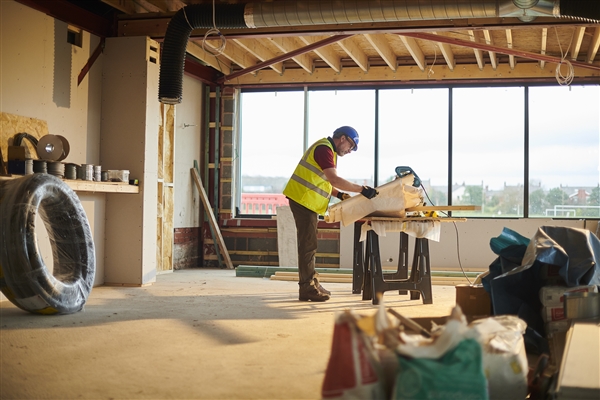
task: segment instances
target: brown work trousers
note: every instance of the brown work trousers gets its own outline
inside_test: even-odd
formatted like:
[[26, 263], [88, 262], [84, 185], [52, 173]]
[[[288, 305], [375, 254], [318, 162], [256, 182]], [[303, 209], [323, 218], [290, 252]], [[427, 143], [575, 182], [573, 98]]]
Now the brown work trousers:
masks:
[[313, 280], [315, 273], [315, 258], [318, 246], [317, 235], [318, 214], [294, 201], [289, 199], [290, 208], [294, 217], [297, 233], [298, 264], [299, 280], [299, 285], [302, 286], [308, 284]]

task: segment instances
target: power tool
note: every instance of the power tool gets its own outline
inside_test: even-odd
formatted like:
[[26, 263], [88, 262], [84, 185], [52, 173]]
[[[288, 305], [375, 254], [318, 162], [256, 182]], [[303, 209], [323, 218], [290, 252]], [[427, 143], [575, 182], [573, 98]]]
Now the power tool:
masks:
[[407, 166], [397, 166], [395, 170], [396, 174], [401, 178], [409, 174], [413, 174], [414, 176], [413, 186], [416, 187], [420, 187], [421, 185], [421, 180], [413, 170], [413, 169]]

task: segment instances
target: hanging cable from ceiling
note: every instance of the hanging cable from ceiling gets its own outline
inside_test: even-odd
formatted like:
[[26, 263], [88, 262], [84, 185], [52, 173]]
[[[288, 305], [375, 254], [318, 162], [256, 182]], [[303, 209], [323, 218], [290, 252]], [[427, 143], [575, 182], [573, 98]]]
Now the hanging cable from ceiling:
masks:
[[[560, 62], [557, 67], [555, 72], [555, 76], [558, 83], [562, 86], [567, 86], [571, 84], [573, 80], [574, 76], [574, 69], [570, 61], [566, 59], [571, 44], [570, 43], [565, 53], [563, 55], [562, 49], [558, 35], [556, 27], [554, 29], [557, 39], [558, 43], [561, 53], [561, 58]], [[563, 62], [567, 67], [567, 74], [563, 76], [561, 69]]]
[[[212, 14], [213, 28], [209, 29], [205, 34], [202, 42], [202, 46], [203, 50], [215, 56], [222, 54], [226, 46], [226, 39], [225, 37], [216, 26], [215, 17], [215, 0], [213, 0]], [[218, 46], [214, 47], [206, 43], [207, 39], [212, 35], [216, 35], [220, 41], [220, 43]]]
[[437, 45], [434, 44], [434, 59], [432, 64], [429, 69], [427, 74], [427, 78], [430, 79], [433, 74], [435, 73], [433, 69], [434, 64], [435, 65], [437, 58]]

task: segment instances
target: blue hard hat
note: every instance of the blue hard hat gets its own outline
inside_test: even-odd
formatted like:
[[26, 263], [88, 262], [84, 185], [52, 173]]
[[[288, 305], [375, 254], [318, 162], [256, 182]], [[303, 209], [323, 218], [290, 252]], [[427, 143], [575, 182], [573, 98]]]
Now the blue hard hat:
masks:
[[339, 133], [347, 136], [352, 139], [355, 144], [353, 151], [355, 151], [358, 149], [359, 137], [358, 132], [353, 128], [349, 126], [344, 126], [337, 128], [334, 132], [334, 134]]

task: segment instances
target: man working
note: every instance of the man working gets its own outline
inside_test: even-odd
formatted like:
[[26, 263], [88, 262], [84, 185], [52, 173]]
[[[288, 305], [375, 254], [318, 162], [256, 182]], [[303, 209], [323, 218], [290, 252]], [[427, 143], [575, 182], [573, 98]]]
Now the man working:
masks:
[[369, 199], [375, 197], [378, 193], [374, 188], [359, 185], [348, 181], [337, 175], [337, 156], [341, 157], [357, 149], [359, 138], [358, 132], [354, 128], [347, 126], [342, 126], [334, 131], [333, 136], [321, 139], [310, 146], [303, 156], [282, 193], [289, 199], [290, 208], [294, 217], [297, 230], [298, 262], [299, 278], [299, 301], [327, 301], [330, 297], [330, 292], [324, 289], [318, 281], [315, 269], [315, 257], [317, 249], [317, 231], [318, 215], [324, 215], [328, 208], [330, 197], [333, 195], [342, 200], [350, 197], [345, 191], [360, 193]]

